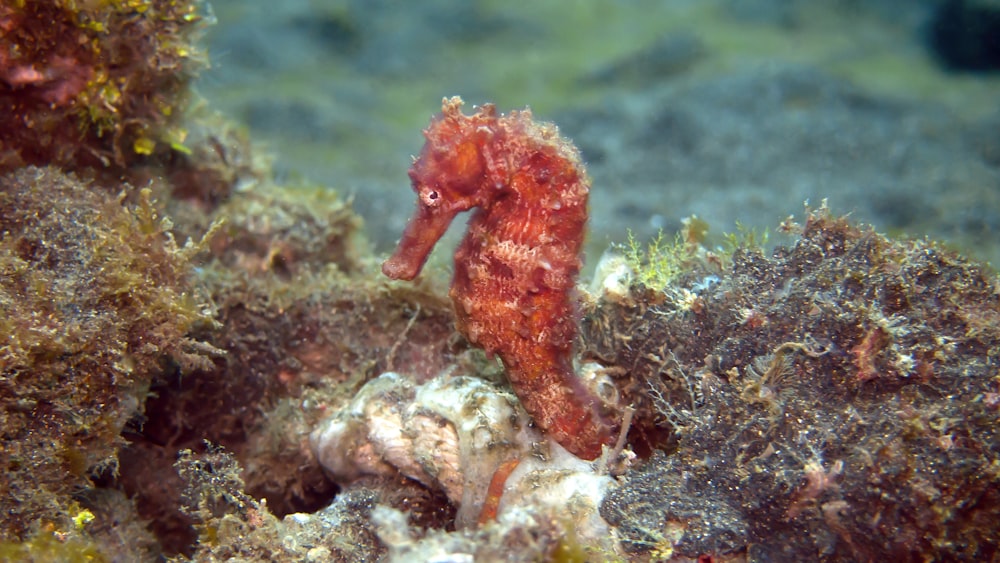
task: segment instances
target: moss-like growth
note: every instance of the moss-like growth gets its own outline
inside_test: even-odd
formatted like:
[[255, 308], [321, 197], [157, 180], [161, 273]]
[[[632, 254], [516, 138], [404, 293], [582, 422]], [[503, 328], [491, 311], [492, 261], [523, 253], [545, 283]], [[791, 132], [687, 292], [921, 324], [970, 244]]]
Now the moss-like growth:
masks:
[[692, 261], [696, 255], [694, 248], [686, 242], [679, 232], [671, 241], [661, 230], [644, 248], [630, 230], [626, 244], [622, 248], [626, 262], [635, 275], [635, 282], [653, 291], [666, 291], [679, 276], [690, 269]]
[[762, 237], [740, 228], [739, 235], [725, 234], [723, 238], [726, 246], [722, 255], [706, 249], [709, 227], [708, 223], [694, 215], [682, 220], [682, 230], [670, 238], [662, 230], [644, 245], [629, 231], [626, 243], [622, 245], [615, 245], [622, 256], [628, 269], [631, 273], [630, 282], [643, 289], [649, 298], [657, 296], [656, 301], [660, 301], [663, 296], [675, 301], [685, 299], [682, 288], [676, 284], [683, 276], [697, 270], [719, 270], [723, 267], [727, 256], [739, 246], [747, 243], [756, 244]]
[[[185, 209], [174, 231], [200, 233], [219, 216], [226, 220], [212, 240], [198, 276], [210, 294], [220, 329], [213, 334], [213, 344], [227, 352], [224, 358], [181, 379], [157, 382], [146, 406], [146, 422], [121, 455], [120, 486], [134, 498], [169, 553], [193, 554], [197, 538], [191, 520], [183, 515], [178, 504], [183, 485], [170, 465], [180, 450], [204, 451], [204, 439], [225, 447], [245, 469], [241, 477], [248, 495], [266, 500], [268, 510], [279, 517], [296, 512], [313, 512], [328, 504], [336, 492], [302, 439], [322, 416], [344, 403], [363, 382], [387, 370], [404, 368], [429, 378], [459, 361], [467, 347], [453, 337], [453, 319], [448, 299], [425, 286], [395, 285], [382, 279], [372, 258], [362, 258], [361, 220], [334, 191], [311, 187], [284, 188], [265, 182], [253, 190], [238, 192], [214, 209], [175, 203], [171, 211]], [[439, 523], [443, 499], [430, 499], [422, 517]]]
[[334, 269], [343, 274], [357, 273], [361, 267], [361, 250], [365, 249], [359, 233], [363, 223], [336, 191], [320, 186], [276, 186], [266, 182], [251, 192], [244, 193], [223, 205], [216, 215], [225, 218], [226, 224], [211, 246], [212, 254], [217, 260], [215, 271], [230, 270], [253, 273], [256, 277], [274, 282], [291, 280], [298, 276]]
[[200, 534], [198, 550], [191, 559], [201, 562], [239, 561], [264, 563], [274, 561], [375, 561], [385, 555], [385, 550], [376, 537], [369, 515], [376, 503], [398, 504], [417, 501], [421, 493], [415, 485], [400, 483], [398, 489], [406, 491], [409, 495], [391, 493], [392, 498], [362, 488], [343, 492], [334, 503], [313, 515], [298, 514], [279, 519], [272, 514], [265, 502], [255, 500], [244, 492], [240, 465], [233, 456], [219, 447], [209, 444], [206, 451], [200, 455], [188, 450], [181, 452], [176, 467], [185, 482], [185, 510], [195, 518]]
[[626, 475], [622, 486], [606, 497], [601, 514], [620, 530], [631, 553], [646, 556], [670, 546], [673, 556], [744, 554], [755, 560], [987, 560], [1000, 551], [994, 523], [1000, 516], [1000, 432], [996, 423], [1000, 405], [1000, 282], [993, 273], [927, 241], [896, 242], [830, 214], [825, 208], [810, 211], [804, 227], [787, 220], [781, 229], [798, 238], [766, 255], [758, 248], [739, 248], [707, 285], [705, 271], [687, 271], [674, 283], [697, 296], [698, 306], [683, 308], [635, 285], [631, 301], [601, 302], [584, 321], [584, 354], [616, 367], [624, 399], [637, 407], [631, 442], [655, 453], [642, 469]]
[[117, 173], [156, 152], [185, 151], [185, 131], [177, 120], [186, 108], [190, 82], [196, 69], [204, 63], [192, 41], [203, 20], [195, 0], [129, 0], [82, 2], [71, 0], [37, 1], [18, 0], [0, 5], [0, 91], [0, 129], [4, 132], [0, 145], [0, 173], [27, 165], [55, 165], [75, 172], [88, 167], [99, 169], [111, 168]]
[[167, 205], [172, 217], [176, 217], [178, 225], [185, 221], [183, 215], [185, 205], [196, 208], [200, 211], [209, 210], [224, 202], [236, 191], [255, 191], [260, 185], [266, 185], [266, 180], [271, 174], [268, 160], [252, 148], [249, 135], [245, 128], [237, 125], [205, 107], [196, 104], [182, 119], [188, 133], [185, 143], [186, 151], [171, 150], [168, 158], [163, 159], [161, 168], [151, 167], [140, 172], [156, 177], [161, 175], [166, 181], [164, 192], [168, 192]]
[[0, 561], [13, 561], [38, 562], [57, 561], [65, 563], [104, 563], [109, 560], [94, 541], [74, 535], [69, 535], [62, 530], [52, 529], [38, 532], [23, 542], [0, 542]]
[[192, 246], [178, 248], [166, 231], [169, 224], [157, 216], [146, 191], [133, 209], [78, 180], [51, 169], [28, 168], [0, 179], [0, 423], [0, 464], [6, 475], [0, 483], [0, 536], [15, 540], [40, 518], [67, 527], [65, 505], [70, 495], [90, 486], [89, 475], [95, 468], [114, 467], [124, 425], [140, 411], [152, 378], [170, 364], [188, 370], [208, 364], [204, 356], [212, 348], [186, 336], [199, 324], [212, 322], [203, 312], [189, 281]]

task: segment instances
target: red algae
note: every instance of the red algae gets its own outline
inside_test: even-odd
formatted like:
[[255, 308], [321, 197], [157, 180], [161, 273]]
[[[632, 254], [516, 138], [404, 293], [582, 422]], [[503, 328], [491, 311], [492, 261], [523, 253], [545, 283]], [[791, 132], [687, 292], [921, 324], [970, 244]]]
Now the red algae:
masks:
[[409, 174], [418, 199], [416, 211], [405, 230], [394, 254], [382, 265], [383, 273], [391, 278], [409, 280], [417, 276], [432, 249], [458, 213], [476, 208], [465, 237], [455, 253], [455, 268], [450, 294], [455, 305], [458, 330], [471, 342], [500, 357], [514, 391], [540, 428], [573, 454], [594, 460], [614, 435], [614, 426], [607, 418], [600, 400], [583, 385], [572, 369], [572, 347], [577, 333], [573, 296], [588, 213], [589, 181], [576, 148], [558, 135], [555, 125], [534, 123], [529, 109], [499, 116], [491, 103], [483, 106], [472, 116], [461, 114], [461, 98], [444, 99], [442, 111], [424, 132], [427, 142]]

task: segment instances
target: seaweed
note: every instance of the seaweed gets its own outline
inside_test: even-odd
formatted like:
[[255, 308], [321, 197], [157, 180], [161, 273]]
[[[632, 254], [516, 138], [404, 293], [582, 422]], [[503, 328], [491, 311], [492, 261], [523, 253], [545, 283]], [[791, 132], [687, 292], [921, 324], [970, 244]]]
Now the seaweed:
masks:
[[633, 283], [631, 300], [599, 301], [584, 319], [584, 355], [614, 366], [623, 397], [638, 409], [630, 438], [637, 451], [652, 454], [644, 466], [623, 476], [622, 486], [605, 497], [601, 513], [622, 532], [625, 548], [636, 557], [669, 550], [674, 557], [743, 555], [756, 560], [900, 560], [944, 559], [991, 560], [1000, 550], [993, 523], [1000, 515], [1000, 437], [997, 432], [1000, 325], [1000, 282], [993, 272], [927, 241], [894, 241], [830, 213], [825, 206], [808, 211], [804, 226], [786, 220], [781, 230], [796, 237], [767, 256], [758, 245], [738, 248], [715, 283], [703, 284], [704, 271], [689, 271], [674, 283], [697, 294], [700, 306], [688, 309], [661, 299], [649, 288]]
[[140, 412], [153, 378], [166, 371], [189, 370], [212, 363], [207, 358], [218, 352], [212, 346], [189, 336], [192, 331], [213, 326], [191, 281], [191, 261], [199, 245], [178, 246], [168, 232], [169, 223], [158, 216], [147, 191], [141, 192], [139, 205], [127, 206], [72, 176], [50, 168], [27, 168], [0, 178], [0, 356], [0, 416], [4, 446], [0, 453], [0, 463], [8, 476], [0, 485], [0, 538], [19, 539], [34, 523], [44, 519], [65, 526], [68, 517], [65, 508], [72, 494], [89, 487], [92, 473], [114, 468], [122, 431]]
[[191, 151], [184, 143], [187, 132], [181, 121], [190, 98], [189, 84], [206, 59], [195, 45], [199, 30], [210, 20], [199, 12], [200, 2], [167, 0], [122, 0], [101, 2], [53, 1], [6, 1], [0, 11], [0, 105], [9, 109], [0, 115], [0, 129], [5, 132], [0, 144], [0, 173], [28, 165], [52, 165], [77, 172], [89, 168], [105, 172], [112, 179], [151, 157]]

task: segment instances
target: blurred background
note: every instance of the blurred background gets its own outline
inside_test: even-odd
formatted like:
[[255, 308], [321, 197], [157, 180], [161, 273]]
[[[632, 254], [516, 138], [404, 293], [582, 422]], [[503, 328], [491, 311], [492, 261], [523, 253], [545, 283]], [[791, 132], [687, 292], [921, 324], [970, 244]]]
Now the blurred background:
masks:
[[[993, 0], [670, 0], [510, 2], [506, 0], [393, 2], [374, 0], [214, 0], [211, 4], [218, 22], [206, 36], [213, 67], [202, 74], [197, 89], [212, 105], [248, 127], [256, 141], [272, 154], [279, 179], [318, 182], [353, 198], [377, 253], [390, 252], [414, 206], [406, 170], [424, 142], [421, 133], [445, 96], [460, 95], [469, 105], [492, 101], [503, 111], [530, 106], [538, 118], [553, 122], [580, 147], [593, 180], [588, 264], [592, 265], [611, 242], [623, 242], [629, 229], [640, 238], [678, 230], [683, 218], [696, 214], [710, 224], [710, 242], [740, 224], [762, 231], [826, 198], [834, 213], [847, 214], [893, 236], [932, 237], [995, 265], [1000, 261], [1000, 2]], [[439, 263], [450, 257], [452, 245], [444, 244], [434, 255]], [[457, 241], [462, 229], [454, 225], [448, 239]]]

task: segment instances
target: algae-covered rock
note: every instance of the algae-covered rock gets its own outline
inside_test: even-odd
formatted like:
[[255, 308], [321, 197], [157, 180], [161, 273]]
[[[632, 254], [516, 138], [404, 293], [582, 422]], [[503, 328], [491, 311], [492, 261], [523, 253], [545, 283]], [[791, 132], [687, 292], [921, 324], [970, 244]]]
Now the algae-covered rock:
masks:
[[205, 453], [205, 439], [224, 447], [244, 468], [241, 477], [249, 497], [266, 500], [269, 512], [280, 518], [293, 513], [313, 513], [330, 503], [337, 491], [309, 450], [307, 436], [317, 420], [346, 403], [355, 388], [381, 372], [403, 365], [427, 379], [459, 361], [466, 347], [453, 336], [451, 309], [445, 297], [425, 284], [416, 288], [394, 287], [377, 278], [376, 269], [359, 231], [362, 221], [332, 189], [305, 186], [289, 187], [266, 181], [249, 190], [237, 191], [214, 207], [173, 202], [178, 232], [201, 233], [217, 220], [223, 222], [209, 242], [197, 276], [209, 296], [219, 328], [207, 337], [227, 354], [181, 378], [165, 378], [154, 382], [141, 430], [128, 434], [129, 444], [122, 452], [119, 485], [133, 498], [169, 553], [193, 554], [197, 548], [194, 521], [179, 509], [184, 485], [171, 465], [180, 450]]
[[633, 285], [630, 300], [601, 301], [584, 321], [585, 354], [620, 367], [618, 381], [624, 393], [638, 408], [632, 443], [662, 450], [606, 497], [601, 514], [618, 528], [632, 554], [683, 557], [744, 555], [751, 560], [988, 560], [1000, 550], [995, 524], [1000, 515], [1000, 378], [1000, 286], [993, 272], [926, 241], [895, 241], [831, 215], [823, 208], [810, 212], [804, 227], [787, 220], [782, 229], [798, 237], [767, 256], [758, 248], [741, 248], [720, 266], [707, 262], [677, 280], [667, 293]]
[[189, 370], [204, 365], [213, 348], [188, 337], [189, 331], [212, 322], [203, 312], [190, 280], [193, 245], [181, 249], [165, 231], [169, 225], [157, 215], [146, 191], [136, 207], [128, 207], [74, 177], [49, 168], [28, 168], [0, 178], [0, 345], [0, 463], [6, 476], [0, 483], [0, 538], [16, 540], [38, 521], [68, 527], [70, 494], [88, 490], [93, 470], [115, 467], [123, 427], [141, 411], [152, 378], [169, 367]]
[[99, 2], [57, 1], [5, 2], [0, 8], [0, 105], [6, 109], [0, 116], [0, 130], [5, 131], [0, 144], [0, 173], [28, 165], [55, 165], [71, 170], [110, 168], [119, 173], [155, 152], [184, 151], [185, 131], [178, 118], [184, 115], [194, 72], [205, 63], [193, 41], [204, 20], [197, 1], [153, 0], [122, 0]]
[[[210, 445], [204, 454], [195, 454], [189, 450], [182, 451], [175, 466], [186, 483], [185, 509], [199, 520], [200, 537], [197, 550], [192, 559], [203, 562], [229, 561], [236, 560], [250, 562], [291, 561], [313, 562], [328, 561], [374, 561], [385, 553], [385, 548], [376, 538], [374, 525], [370, 520], [370, 513], [376, 503], [391, 501], [374, 491], [362, 488], [344, 492], [329, 506], [311, 514], [299, 513], [278, 520], [263, 501], [258, 502], [244, 492], [244, 484], [240, 476], [241, 468], [233, 456], [218, 447]], [[395, 490], [408, 490], [411, 503], [420, 493], [413, 494], [414, 485], [401, 484]], [[396, 496], [401, 503], [404, 497]]]

